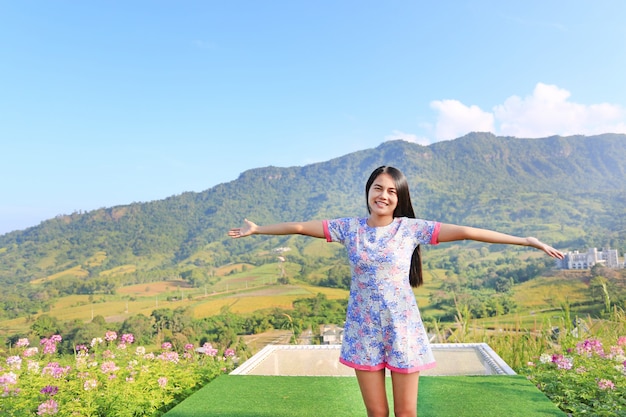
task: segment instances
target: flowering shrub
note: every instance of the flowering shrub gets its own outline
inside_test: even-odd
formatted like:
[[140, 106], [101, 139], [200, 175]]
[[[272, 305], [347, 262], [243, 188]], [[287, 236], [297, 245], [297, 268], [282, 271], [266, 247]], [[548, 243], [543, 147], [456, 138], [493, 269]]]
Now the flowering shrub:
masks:
[[131, 334], [124, 334], [119, 337], [116, 332], [107, 331], [104, 338], [94, 338], [89, 346], [79, 344], [75, 348], [75, 354], [62, 356], [57, 353], [57, 344], [63, 339], [58, 335], [42, 339], [38, 346], [31, 347], [28, 339], [20, 339], [4, 362], [0, 362], [0, 415], [8, 417], [45, 416], [159, 416], [221, 373], [232, 370], [236, 352], [229, 348], [221, 355], [208, 343], [198, 350], [191, 344], [186, 345], [183, 354], [173, 351], [170, 343], [164, 343], [159, 352], [147, 352], [143, 346], [132, 347], [135, 337]]
[[593, 338], [587, 339], [562, 352], [542, 354], [536, 362], [531, 362], [521, 371], [562, 410], [573, 416], [626, 416], [626, 356], [624, 352], [626, 348], [626, 337], [620, 337], [615, 345], [605, 348], [600, 340]]

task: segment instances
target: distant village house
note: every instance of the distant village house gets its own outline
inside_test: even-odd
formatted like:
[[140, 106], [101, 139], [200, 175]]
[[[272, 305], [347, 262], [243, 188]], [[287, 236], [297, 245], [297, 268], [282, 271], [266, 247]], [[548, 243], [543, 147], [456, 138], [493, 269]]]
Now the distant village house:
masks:
[[320, 333], [322, 340], [322, 344], [326, 345], [341, 344], [343, 339], [343, 331], [344, 329], [336, 325], [332, 324], [325, 324], [320, 326]]

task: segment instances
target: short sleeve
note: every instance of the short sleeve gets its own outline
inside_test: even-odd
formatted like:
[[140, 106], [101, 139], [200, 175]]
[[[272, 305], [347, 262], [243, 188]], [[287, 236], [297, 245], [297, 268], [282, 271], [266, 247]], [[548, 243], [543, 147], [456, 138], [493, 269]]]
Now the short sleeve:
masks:
[[342, 219], [323, 220], [324, 235], [328, 243], [329, 242], [335, 242], [344, 243], [351, 224], [351, 219], [347, 218], [340, 218]]
[[406, 238], [413, 239], [417, 244], [428, 245], [436, 245], [440, 242], [438, 240], [441, 223], [434, 221], [412, 218], [401, 218], [399, 221], [399, 236], [402, 240]]

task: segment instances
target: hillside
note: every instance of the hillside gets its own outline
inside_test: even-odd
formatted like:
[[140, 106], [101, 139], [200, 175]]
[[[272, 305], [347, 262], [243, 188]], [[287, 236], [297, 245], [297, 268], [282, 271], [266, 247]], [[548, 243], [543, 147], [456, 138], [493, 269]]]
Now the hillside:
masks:
[[[246, 217], [258, 223], [365, 214], [364, 184], [370, 172], [379, 165], [393, 165], [404, 171], [408, 178], [416, 211], [419, 217], [491, 228], [515, 234], [536, 234], [565, 250], [583, 249], [589, 246], [608, 246], [624, 250], [626, 235], [626, 135], [609, 134], [590, 137], [581, 136], [522, 139], [496, 136], [484, 133], [473, 133], [455, 140], [437, 143], [426, 147], [402, 141], [394, 141], [327, 161], [300, 167], [266, 167], [246, 171], [235, 180], [198, 193], [186, 192], [163, 200], [112, 207], [57, 217], [43, 222], [38, 226], [0, 236], [0, 284], [9, 289], [0, 296], [0, 301], [11, 315], [38, 310], [34, 307], [66, 292], [90, 294], [111, 292], [121, 285], [181, 276], [193, 283], [210, 283], [215, 268], [237, 261], [267, 262], [270, 249], [288, 244], [295, 249], [287, 256], [301, 266], [301, 273], [327, 274], [330, 267], [341, 268], [341, 262], [335, 251], [314, 246], [311, 239], [288, 237], [256, 238], [232, 241], [226, 237], [226, 231]], [[314, 259], [328, 259], [322, 268]]]

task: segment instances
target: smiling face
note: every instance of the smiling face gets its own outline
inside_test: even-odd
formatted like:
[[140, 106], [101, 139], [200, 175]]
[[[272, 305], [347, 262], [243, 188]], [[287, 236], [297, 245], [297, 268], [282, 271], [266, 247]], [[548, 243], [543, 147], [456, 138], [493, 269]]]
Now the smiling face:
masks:
[[370, 226], [388, 225], [393, 219], [395, 210], [398, 203], [398, 198], [396, 184], [392, 176], [386, 173], [382, 173], [374, 179], [368, 191], [368, 207], [370, 214]]
[[415, 214], [412, 206], [407, 180], [403, 173], [396, 168], [388, 166], [380, 166], [371, 173], [365, 185], [365, 193], [367, 208], [370, 215], [367, 223], [371, 226], [383, 226], [392, 222], [394, 217], [404, 217], [415, 218]]

